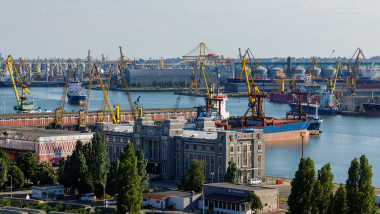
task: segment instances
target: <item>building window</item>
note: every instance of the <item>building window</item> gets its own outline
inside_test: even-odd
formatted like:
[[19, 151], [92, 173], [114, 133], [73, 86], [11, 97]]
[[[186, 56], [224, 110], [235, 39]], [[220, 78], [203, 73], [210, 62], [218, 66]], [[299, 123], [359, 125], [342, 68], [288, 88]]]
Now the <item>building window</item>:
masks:
[[177, 144], [177, 149], [180, 149], [180, 145], [177, 141], [176, 146]]
[[194, 144], [194, 150], [197, 150], [197, 146], [198, 145]]
[[156, 203], [160, 203], [160, 201], [158, 200], [156, 200]]
[[229, 141], [231, 141], [233, 140], [233, 136], [231, 134], [229, 137], [228, 135]]
[[202, 145], [202, 150], [205, 150], [205, 145]]
[[113, 138], [113, 142], [116, 142], [116, 138], [114, 136]]
[[233, 156], [231, 156], [230, 159], [231, 162], [235, 161], [234, 160]]
[[109, 141], [109, 137], [107, 135], [106, 140], [107, 141]]
[[143, 198], [143, 201], [148, 201], [148, 199], [147, 198]]
[[121, 136], [120, 141], [120, 143], [123, 143], [123, 138]]
[[214, 146], [210, 146], [210, 150], [213, 151], [214, 151]]
[[222, 157], [218, 157], [219, 166], [220, 165], [222, 165]]
[[247, 145], [243, 146], [243, 166], [247, 166], [248, 162], [247, 151], [247, 146], [245, 146]]
[[240, 146], [237, 146], [237, 151], [240, 152]]
[[252, 151], [252, 145], [250, 145], [249, 150]]
[[261, 155], [259, 153], [258, 158], [258, 163], [261, 163]]
[[186, 150], [187, 149], [189, 149], [189, 144], [187, 142], [185, 145]]
[[230, 146], [230, 152], [233, 152], [233, 146]]
[[195, 154], [192, 156], [194, 157], [192, 158], [196, 160], [197, 158], [197, 154]]
[[237, 166], [240, 166], [240, 156], [238, 154], [237, 159]]
[[223, 147], [220, 146], [219, 148], [219, 152], [223, 152]]
[[261, 150], [261, 144], [258, 145], [258, 150]]

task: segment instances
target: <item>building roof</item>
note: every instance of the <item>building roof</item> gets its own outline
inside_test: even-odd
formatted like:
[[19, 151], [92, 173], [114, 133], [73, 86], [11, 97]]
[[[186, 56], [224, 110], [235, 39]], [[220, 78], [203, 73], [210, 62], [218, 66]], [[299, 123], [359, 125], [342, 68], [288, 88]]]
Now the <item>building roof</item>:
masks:
[[170, 197], [182, 197], [182, 198], [186, 197], [190, 197], [195, 194], [200, 194], [198, 193], [194, 193], [190, 191], [183, 191], [176, 189], [168, 189], [164, 190], [156, 191], [155, 193], [163, 195]]
[[189, 130], [183, 130], [183, 137], [186, 138], [203, 139], [208, 139], [212, 140], [213, 139], [217, 139], [217, 132], [215, 131], [207, 131]]
[[14, 138], [30, 140], [35, 140], [40, 137], [59, 136], [81, 135], [87, 135], [91, 134], [92, 135], [94, 133], [82, 133], [78, 131], [70, 131], [54, 129], [37, 128], [33, 127], [22, 127], [4, 126], [0, 126], [0, 137], [5, 138]]
[[255, 185], [240, 184], [236, 184], [224, 182], [225, 183], [214, 183], [204, 184], [204, 186], [211, 186], [215, 187], [228, 188], [241, 190], [252, 191], [257, 191], [264, 190], [275, 189], [275, 188], [259, 186]]
[[213, 200], [226, 202], [231, 203], [244, 203], [246, 201], [246, 197], [233, 196], [224, 194], [215, 193], [211, 194], [205, 195], [205, 199], [209, 200]]
[[164, 200], [169, 197], [167, 196], [158, 194], [150, 193], [143, 193], [143, 197], [151, 198], [156, 199]]

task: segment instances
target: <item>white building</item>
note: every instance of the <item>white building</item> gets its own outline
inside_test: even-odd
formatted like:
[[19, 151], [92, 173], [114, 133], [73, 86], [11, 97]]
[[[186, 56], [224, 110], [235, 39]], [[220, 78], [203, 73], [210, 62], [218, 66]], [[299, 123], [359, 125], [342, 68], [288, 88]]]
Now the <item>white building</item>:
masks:
[[63, 198], [64, 196], [64, 187], [63, 185], [55, 184], [50, 184], [52, 185], [47, 185], [33, 186], [32, 189], [32, 198], [42, 200], [55, 200], [58, 198]]

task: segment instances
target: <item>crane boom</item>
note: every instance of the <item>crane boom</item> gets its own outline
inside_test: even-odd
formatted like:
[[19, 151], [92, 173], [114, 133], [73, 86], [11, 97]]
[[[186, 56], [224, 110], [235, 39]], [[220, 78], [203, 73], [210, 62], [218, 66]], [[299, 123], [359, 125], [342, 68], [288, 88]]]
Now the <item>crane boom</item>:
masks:
[[95, 64], [95, 71], [99, 80], [99, 82], [101, 85], [104, 96], [104, 98], [106, 101], [109, 112], [111, 116], [111, 119], [113, 123], [118, 123], [120, 122], [119, 115], [119, 107], [115, 105], [116, 113], [113, 111], [112, 106], [109, 100], [108, 94], [105, 87], [97, 67]]
[[137, 119], [138, 116], [137, 116], [135, 107], [130, 94], [129, 91], [128, 86], [125, 80], [123, 72], [120, 65], [118, 65], [118, 69], [120, 73], [123, 83], [124, 87], [128, 100], [132, 113], [134, 120], [138, 120]]

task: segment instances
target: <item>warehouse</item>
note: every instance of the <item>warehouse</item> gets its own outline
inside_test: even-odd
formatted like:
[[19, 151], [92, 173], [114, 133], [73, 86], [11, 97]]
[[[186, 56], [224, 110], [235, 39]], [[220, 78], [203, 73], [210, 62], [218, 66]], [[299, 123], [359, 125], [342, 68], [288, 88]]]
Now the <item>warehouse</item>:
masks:
[[47, 161], [54, 163], [58, 163], [61, 158], [65, 158], [72, 153], [78, 140], [82, 141], [83, 144], [90, 142], [93, 136], [93, 133], [84, 133], [69, 131], [37, 128], [25, 127], [16, 127], [0, 126], [0, 148], [5, 151], [6, 151], [12, 161], [16, 160], [18, 155], [22, 155], [29, 151], [33, 152], [36, 160], [40, 162]]

